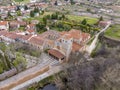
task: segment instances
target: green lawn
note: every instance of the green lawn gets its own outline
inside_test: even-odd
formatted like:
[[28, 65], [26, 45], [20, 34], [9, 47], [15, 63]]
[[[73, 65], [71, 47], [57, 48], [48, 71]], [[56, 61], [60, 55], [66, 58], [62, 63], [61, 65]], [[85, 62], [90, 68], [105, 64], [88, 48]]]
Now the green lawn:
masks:
[[108, 29], [105, 33], [105, 35], [111, 38], [115, 39], [120, 40], [120, 25], [113, 25], [109, 28]]
[[24, 4], [29, 3], [31, 1], [29, 0], [12, 0], [17, 4], [21, 3]]
[[42, 18], [47, 15], [50, 15], [54, 12], [45, 12], [44, 14], [37, 17], [31, 17], [24, 20], [30, 21], [33, 20], [37, 20], [42, 21]]
[[71, 20], [74, 20], [79, 22], [83, 20], [84, 19], [86, 19], [87, 20], [89, 24], [95, 24], [96, 23], [98, 19], [96, 18], [89, 17], [83, 16], [79, 16], [71, 15], [67, 15], [67, 18]]
[[[89, 17], [81, 16], [70, 15], [66, 15], [66, 16], [69, 20], [73, 20], [79, 22], [83, 20], [84, 19], [86, 19], [87, 20], [89, 24], [95, 24], [96, 23], [98, 19], [96, 18]], [[32, 17], [34, 18], [31, 17], [26, 20], [30, 21], [33, 20], [37, 20], [41, 21], [43, 17], [43, 16], [48, 15], [50, 15], [54, 12], [45, 12], [44, 14], [39, 16], [40, 17]]]

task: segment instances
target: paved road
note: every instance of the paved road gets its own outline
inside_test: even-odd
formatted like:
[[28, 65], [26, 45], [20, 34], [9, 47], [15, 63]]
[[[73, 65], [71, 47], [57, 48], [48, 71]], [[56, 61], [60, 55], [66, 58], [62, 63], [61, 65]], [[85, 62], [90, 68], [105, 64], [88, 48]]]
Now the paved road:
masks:
[[29, 86], [40, 81], [41, 80], [43, 80], [45, 78], [55, 74], [56, 73], [60, 72], [62, 69], [60, 66], [56, 66], [52, 68], [48, 71], [34, 78], [23, 83], [9, 90], [21, 90], [25, 89]]
[[95, 35], [95, 38], [92, 42], [90, 46], [88, 46], [87, 50], [90, 55], [92, 52], [95, 48], [96, 47], [99, 35], [106, 30], [107, 30], [107, 28], [111, 25], [111, 21], [109, 24], [108, 22], [108, 25], [98, 33]]
[[26, 70], [20, 73], [19, 73], [16, 75], [12, 77], [0, 82], [0, 90], [1, 90], [1, 88], [6, 86], [12, 83], [15, 83], [17, 79], [17, 81], [18, 81], [23, 78], [29, 75], [33, 74], [38, 71], [41, 71], [39, 70], [46, 66], [48, 66], [55, 63], [58, 63], [58, 61], [44, 53], [42, 53], [41, 58], [39, 59], [41, 59], [39, 63], [38, 62], [38, 66], [37, 64], [36, 66]]

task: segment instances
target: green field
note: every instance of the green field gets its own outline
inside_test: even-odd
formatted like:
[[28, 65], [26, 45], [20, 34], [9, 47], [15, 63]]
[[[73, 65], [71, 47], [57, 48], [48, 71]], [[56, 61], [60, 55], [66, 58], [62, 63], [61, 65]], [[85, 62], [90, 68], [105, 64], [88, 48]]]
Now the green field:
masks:
[[30, 21], [33, 20], [37, 20], [42, 21], [42, 18], [47, 15], [50, 15], [54, 12], [45, 12], [44, 14], [37, 17], [31, 17], [24, 20]]
[[89, 17], [83, 16], [79, 16], [71, 15], [67, 15], [68, 19], [78, 21], [79, 22], [83, 20], [84, 19], [86, 19], [87, 20], [89, 24], [95, 24], [96, 23], [98, 19], [96, 18]]
[[120, 40], [120, 25], [116, 24], [118, 25], [113, 25], [110, 27], [108, 29], [105, 33], [106, 36], [117, 40]]
[[[66, 15], [66, 16], [69, 20], [73, 20], [79, 22], [80, 22], [84, 19], [86, 19], [88, 22], [88, 24], [94, 24], [99, 20], [96, 18], [88, 17], [84, 16], [80, 16], [70, 15]], [[44, 14], [39, 16], [40, 17], [31, 17], [26, 20], [30, 21], [33, 20], [37, 20], [41, 21], [43, 17], [47, 15], [50, 15], [54, 12], [45, 12]]]
[[30, 2], [30, 0], [12, 0], [17, 4], [25, 4]]

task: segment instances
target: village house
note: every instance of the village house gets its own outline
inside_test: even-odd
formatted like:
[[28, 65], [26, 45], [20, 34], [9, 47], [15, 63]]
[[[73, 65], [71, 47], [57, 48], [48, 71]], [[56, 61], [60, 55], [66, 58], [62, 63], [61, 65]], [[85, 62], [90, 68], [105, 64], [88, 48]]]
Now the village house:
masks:
[[9, 30], [9, 26], [8, 21], [0, 21], [0, 31], [3, 30]]
[[6, 7], [9, 12], [16, 12], [17, 8], [17, 6], [8, 6]]
[[28, 24], [26, 28], [26, 30], [36, 30], [36, 25], [34, 24]]
[[81, 32], [80, 30], [71, 30], [68, 32], [61, 32], [61, 36], [55, 43], [54, 49], [56, 49], [57, 50], [65, 56], [66, 56], [66, 60], [70, 59], [69, 58], [70, 53], [73, 52], [80, 51], [78, 52], [83, 52], [85, 50], [85, 46], [86, 42], [90, 39], [90, 34]]
[[27, 22], [25, 21], [17, 21], [18, 24], [22, 27], [23, 27], [27, 26]]
[[60, 36], [60, 32], [53, 30], [49, 30], [45, 32], [40, 35], [43, 39], [44, 37], [45, 42], [44, 49], [52, 49], [54, 46], [55, 42], [59, 37], [60, 39], [61, 34]]
[[22, 36], [18, 38], [18, 42], [19, 41], [23, 43], [30, 43], [28, 42], [29, 40], [30, 39], [34, 36], [30, 34], [28, 35], [20, 35]]
[[11, 43], [15, 43], [16, 39], [20, 37], [21, 36], [10, 32], [8, 33], [6, 33], [3, 38], [4, 41]]
[[43, 51], [44, 43], [44, 39], [38, 36], [35, 36], [31, 38], [28, 40], [29, 45], [33, 47], [42, 51]]
[[111, 21], [100, 21], [98, 26], [100, 27], [104, 27], [103, 28], [107, 26], [110, 22]]
[[0, 37], [3, 38], [6, 33], [7, 35], [8, 31], [4, 30], [2, 31], [0, 31]]
[[30, 3], [34, 3], [38, 1], [39, 0], [30, 0]]
[[16, 21], [10, 21], [9, 24], [10, 29], [14, 30], [20, 28], [20, 24]]
[[35, 30], [29, 29], [25, 31], [26, 34], [30, 34], [35, 35], [35, 33], [36, 35]]
[[66, 56], [57, 50], [55, 49], [50, 49], [49, 51], [48, 49], [48, 54], [56, 59], [60, 62], [64, 62], [66, 57], [64, 57]]
[[31, 24], [35, 24], [35, 25], [39, 23], [39, 20], [31, 20]]
[[53, 30], [49, 30], [41, 34], [42, 37], [50, 40], [58, 40], [56, 39], [60, 38], [61, 34], [60, 36], [60, 32]]
[[8, 14], [4, 12], [3, 11], [0, 15], [1, 19], [3, 20], [7, 18], [8, 16]]
[[[70, 53], [73, 52], [78, 52], [76, 51], [83, 52], [85, 50], [85, 46], [88, 41], [90, 38], [90, 34], [86, 33], [83, 32], [79, 30], [75, 30], [73, 29], [67, 32], [66, 31], [60, 32], [53, 30], [49, 30], [39, 35], [35, 34], [34, 30], [31, 30], [29, 29], [24, 32], [12, 32], [4, 31], [0, 31], [0, 37], [4, 40], [8, 42], [14, 42], [19, 41], [23, 43], [26, 43], [32, 47], [33, 47], [42, 51], [47, 50], [45, 49], [49, 49], [48, 52], [49, 56], [50, 55], [61, 62], [62, 62], [69, 59]], [[31, 24], [26, 27], [30, 28], [34, 29], [34, 24]]]

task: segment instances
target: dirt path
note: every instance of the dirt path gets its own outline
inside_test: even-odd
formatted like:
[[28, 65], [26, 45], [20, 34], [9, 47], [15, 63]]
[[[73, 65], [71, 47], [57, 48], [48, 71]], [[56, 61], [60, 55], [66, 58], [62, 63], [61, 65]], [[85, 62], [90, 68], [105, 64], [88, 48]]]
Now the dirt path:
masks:
[[7, 85], [3, 86], [0, 87], [0, 90], [9, 90], [14, 87], [25, 82], [26, 81], [27, 81], [39, 75], [44, 73], [45, 72], [49, 70], [49, 66], [47, 66], [35, 72], [28, 75], [17, 80], [15, 81], [17, 82], [12, 82]]

